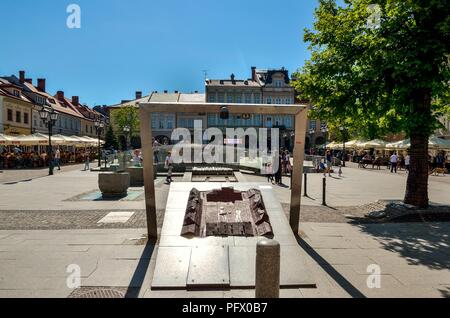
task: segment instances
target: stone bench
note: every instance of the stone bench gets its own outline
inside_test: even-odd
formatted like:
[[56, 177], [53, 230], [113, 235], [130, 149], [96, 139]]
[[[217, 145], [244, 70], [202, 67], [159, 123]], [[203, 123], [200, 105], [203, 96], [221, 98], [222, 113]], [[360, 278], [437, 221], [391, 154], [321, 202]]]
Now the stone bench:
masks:
[[108, 172], [106, 173], [100, 173], [98, 181], [100, 191], [102, 192], [103, 198], [115, 198], [126, 197], [128, 189], [130, 185], [130, 174], [127, 172], [118, 173], [112, 172]]

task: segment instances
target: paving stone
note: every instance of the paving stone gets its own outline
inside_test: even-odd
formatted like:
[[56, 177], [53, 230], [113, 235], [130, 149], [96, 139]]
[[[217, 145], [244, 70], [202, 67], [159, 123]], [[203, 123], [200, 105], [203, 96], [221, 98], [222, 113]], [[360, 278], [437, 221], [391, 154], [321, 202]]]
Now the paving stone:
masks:
[[225, 287], [230, 286], [229, 252], [229, 246], [199, 246], [197, 247], [193, 247], [192, 249], [187, 280], [187, 287], [193, 287], [191, 288], [202, 287], [214, 288], [219, 287]]
[[157, 253], [157, 261], [152, 282], [152, 288], [156, 289], [161, 288], [186, 288], [189, 266], [191, 255], [191, 247], [159, 247]]

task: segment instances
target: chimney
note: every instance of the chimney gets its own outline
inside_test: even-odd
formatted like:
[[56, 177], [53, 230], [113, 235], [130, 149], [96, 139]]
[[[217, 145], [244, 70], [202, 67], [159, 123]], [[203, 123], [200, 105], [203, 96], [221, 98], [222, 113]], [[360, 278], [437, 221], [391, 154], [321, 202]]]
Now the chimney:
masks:
[[253, 81], [256, 81], [257, 80], [256, 73], [256, 67], [252, 66], [254, 67], [251, 67], [252, 75], [252, 77], [251, 77]]
[[79, 96], [72, 96], [72, 104], [76, 106], [80, 105], [79, 104]]
[[169, 92], [166, 90], [164, 90], [164, 94], [167, 94]]
[[198, 91], [193, 92], [196, 94], [198, 94]]
[[44, 79], [39, 79], [38, 77], [37, 82], [38, 80], [38, 85], [37, 87], [39, 91], [44, 92], [46, 91], [46, 80]]
[[136, 98], [134, 99], [141, 99], [142, 97], [142, 91], [136, 91], [135, 96]]
[[231, 74], [230, 78], [231, 76], [231, 81], [234, 82], [235, 82], [235, 76], [236, 75], [232, 74]]
[[62, 101], [63, 99], [64, 101], [64, 92], [62, 91], [57, 91], [57, 99]]
[[180, 92], [176, 90], [175, 89], [174, 93], [177, 94]]
[[25, 78], [25, 82], [26, 82], [32, 85], [33, 83], [32, 79], [30, 78], [26, 79]]
[[21, 84], [23, 84], [25, 81], [25, 71], [19, 71], [19, 79]]

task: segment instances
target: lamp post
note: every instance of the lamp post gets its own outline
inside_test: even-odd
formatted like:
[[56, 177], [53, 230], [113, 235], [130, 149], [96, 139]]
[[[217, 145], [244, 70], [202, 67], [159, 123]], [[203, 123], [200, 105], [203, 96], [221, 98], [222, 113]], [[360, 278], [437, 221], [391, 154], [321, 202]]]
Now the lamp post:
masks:
[[96, 121], [95, 122], [95, 127], [98, 139], [98, 167], [101, 167], [101, 139], [100, 141], [101, 134], [105, 126], [105, 124], [103, 121], [99, 120], [98, 120]]
[[[315, 134], [315, 130], [314, 128], [310, 128], [308, 132], [310, 136], [310, 150], [313, 148], [313, 135]], [[310, 151], [310, 155], [312, 155], [311, 152], [312, 151]]]
[[321, 126], [321, 131], [324, 135], [324, 139], [325, 149], [326, 151], [327, 139], [327, 134], [329, 130], [327, 125], [326, 123], [322, 123]]
[[343, 167], [347, 166], [345, 164], [346, 159], [345, 161], [346, 154], [345, 156], [346, 150], [345, 146], [346, 144], [346, 128], [343, 126], [339, 127], [339, 129], [341, 131], [343, 138], [343, 146], [342, 161], [342, 165]]
[[53, 159], [53, 151], [51, 141], [53, 127], [54, 127], [58, 119], [58, 113], [51, 109], [51, 111], [47, 110], [44, 106], [39, 112], [40, 117], [44, 124], [48, 129], [49, 137], [49, 153], [50, 157], [49, 164], [49, 175], [53, 175], [53, 170], [54, 166]]
[[123, 130], [125, 137], [125, 151], [129, 150], [128, 149], [128, 135], [131, 131], [131, 130], [130, 126], [125, 126], [123, 129]]

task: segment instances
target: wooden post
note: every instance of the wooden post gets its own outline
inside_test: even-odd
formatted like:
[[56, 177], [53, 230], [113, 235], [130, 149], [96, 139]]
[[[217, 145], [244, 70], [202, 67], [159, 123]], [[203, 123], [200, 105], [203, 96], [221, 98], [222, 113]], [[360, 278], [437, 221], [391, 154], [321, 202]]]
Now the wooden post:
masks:
[[141, 135], [143, 158], [145, 194], [146, 213], [148, 236], [149, 239], [157, 239], [157, 226], [156, 203], [154, 180], [153, 151], [151, 118], [152, 114], [141, 106], [140, 111], [140, 123]]
[[289, 222], [294, 234], [298, 234], [300, 215], [301, 202], [302, 184], [302, 180], [305, 146], [306, 129], [305, 129], [307, 121], [307, 109], [305, 108], [297, 113], [295, 119], [295, 141], [293, 159], [294, 166], [292, 176], [291, 202], [290, 209], [290, 218]]

